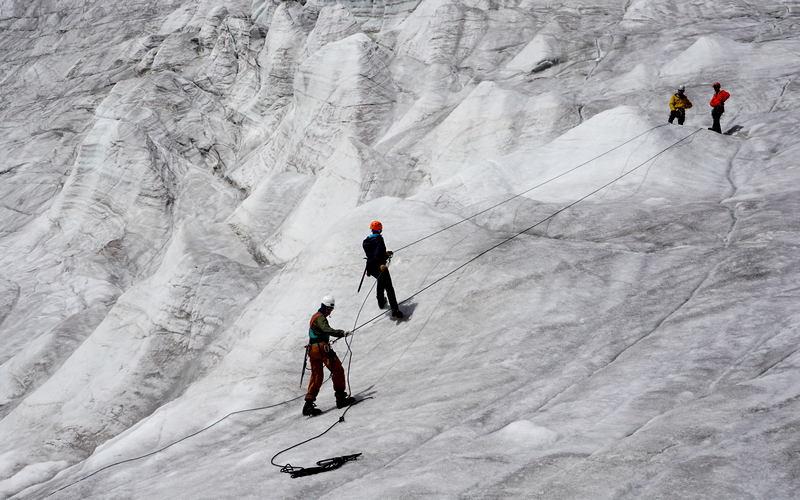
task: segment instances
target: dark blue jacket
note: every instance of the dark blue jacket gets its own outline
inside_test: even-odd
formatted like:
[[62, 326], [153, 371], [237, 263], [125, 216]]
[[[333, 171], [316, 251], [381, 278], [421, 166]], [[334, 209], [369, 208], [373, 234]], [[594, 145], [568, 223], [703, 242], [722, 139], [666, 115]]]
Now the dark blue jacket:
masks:
[[378, 276], [380, 273], [380, 266], [386, 264], [387, 258], [386, 246], [382, 237], [379, 233], [374, 233], [365, 238], [362, 244], [367, 259], [366, 270], [368, 276]]

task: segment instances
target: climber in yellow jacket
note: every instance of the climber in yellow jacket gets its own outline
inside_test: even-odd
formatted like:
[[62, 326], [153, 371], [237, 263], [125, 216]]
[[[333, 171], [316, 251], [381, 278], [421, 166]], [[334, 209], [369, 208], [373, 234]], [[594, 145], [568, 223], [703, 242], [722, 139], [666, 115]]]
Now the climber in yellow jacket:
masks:
[[672, 96], [669, 102], [670, 113], [668, 121], [671, 125], [676, 117], [679, 125], [683, 125], [685, 120], [685, 110], [692, 107], [692, 103], [684, 93], [685, 88], [682, 84]]

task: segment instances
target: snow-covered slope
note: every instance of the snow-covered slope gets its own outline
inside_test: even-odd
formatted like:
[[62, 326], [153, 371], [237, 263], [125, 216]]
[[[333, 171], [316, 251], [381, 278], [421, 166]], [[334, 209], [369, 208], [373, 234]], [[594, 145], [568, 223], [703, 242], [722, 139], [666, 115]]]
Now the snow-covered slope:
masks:
[[[317, 497], [790, 498], [800, 489], [800, 377], [799, 150], [800, 118], [800, 5], [791, 1], [568, 0], [170, 1], [0, 0], [0, 497], [121, 498]], [[337, 296], [333, 327], [354, 329], [351, 355], [341, 341], [334, 347], [348, 362], [352, 392], [369, 397], [323, 437], [279, 456], [276, 462], [308, 467], [324, 457], [363, 452], [362, 457], [334, 472], [292, 480], [269, 463], [275, 453], [331, 427], [342, 413], [333, 411], [312, 420], [299, 416], [304, 392], [298, 385], [308, 319], [325, 293]], [[363, 263], [360, 244], [372, 219], [383, 220], [395, 287], [411, 320], [397, 324], [380, 315], [369, 285], [356, 294]], [[668, 97], [682, 83], [694, 105], [684, 126], [666, 125]], [[708, 130], [713, 81], [731, 92], [720, 135]], [[317, 401], [325, 409], [334, 403], [328, 384]]]

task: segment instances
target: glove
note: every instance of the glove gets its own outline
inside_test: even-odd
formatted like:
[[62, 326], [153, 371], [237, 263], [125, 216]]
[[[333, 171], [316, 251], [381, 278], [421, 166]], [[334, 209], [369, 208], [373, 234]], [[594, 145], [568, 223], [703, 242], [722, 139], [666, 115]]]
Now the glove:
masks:
[[391, 257], [393, 255], [393, 251], [386, 251], [386, 253], [387, 257]]
[[343, 337], [347, 337], [352, 335], [352, 331], [345, 331]]

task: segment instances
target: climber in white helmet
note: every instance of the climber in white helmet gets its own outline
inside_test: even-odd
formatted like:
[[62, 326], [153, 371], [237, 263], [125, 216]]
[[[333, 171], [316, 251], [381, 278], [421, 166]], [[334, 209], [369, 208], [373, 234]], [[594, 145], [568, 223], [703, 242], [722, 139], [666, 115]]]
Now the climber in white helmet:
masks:
[[314, 403], [324, 380], [323, 371], [323, 365], [330, 371], [336, 398], [337, 408], [342, 408], [353, 404], [355, 400], [347, 394], [344, 370], [338, 357], [331, 347], [329, 341], [330, 337], [342, 338], [348, 336], [350, 332], [332, 328], [329, 324], [327, 318], [335, 308], [335, 299], [327, 294], [322, 300], [318, 311], [311, 317], [309, 331], [309, 343], [306, 347], [308, 359], [311, 366], [311, 373], [302, 414], [309, 416], [315, 416], [323, 413]]

